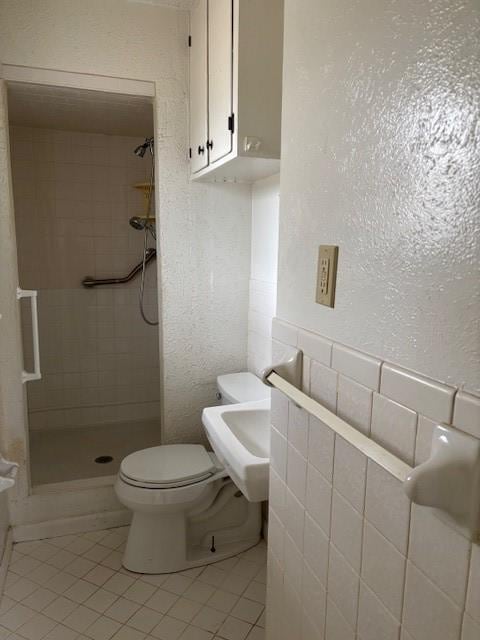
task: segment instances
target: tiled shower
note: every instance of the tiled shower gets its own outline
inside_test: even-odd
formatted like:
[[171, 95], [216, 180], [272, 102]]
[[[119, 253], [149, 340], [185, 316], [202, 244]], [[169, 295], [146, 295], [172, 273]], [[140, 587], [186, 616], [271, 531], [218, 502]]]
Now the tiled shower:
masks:
[[[114, 474], [121, 458], [132, 449], [155, 444], [159, 441], [159, 376], [158, 327], [146, 325], [140, 316], [138, 304], [138, 279], [122, 285], [88, 288], [81, 285], [86, 276], [99, 278], [124, 276], [141, 260], [144, 234], [128, 226], [129, 217], [143, 213], [143, 194], [132, 186], [149, 180], [150, 157], [139, 158], [132, 151], [144, 140], [137, 136], [114, 135], [12, 125], [10, 132], [20, 283], [21, 288], [38, 290], [39, 333], [42, 379], [29, 383], [27, 390], [32, 482], [40, 484]], [[145, 310], [151, 318], [157, 316], [156, 269], [154, 261], [146, 270]], [[26, 370], [31, 368], [31, 318], [27, 301], [23, 301], [22, 318]], [[94, 459], [103, 456], [114, 457], [112, 463], [96, 464]]]

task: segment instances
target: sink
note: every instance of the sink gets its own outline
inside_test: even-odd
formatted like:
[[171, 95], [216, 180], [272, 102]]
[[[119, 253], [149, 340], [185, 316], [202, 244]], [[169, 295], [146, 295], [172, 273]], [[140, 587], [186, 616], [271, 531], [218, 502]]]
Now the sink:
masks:
[[220, 462], [224, 465], [233, 481], [249, 501], [254, 502], [268, 500], [268, 485], [270, 454], [270, 399], [259, 401], [205, 408], [202, 414], [202, 420], [208, 439]]

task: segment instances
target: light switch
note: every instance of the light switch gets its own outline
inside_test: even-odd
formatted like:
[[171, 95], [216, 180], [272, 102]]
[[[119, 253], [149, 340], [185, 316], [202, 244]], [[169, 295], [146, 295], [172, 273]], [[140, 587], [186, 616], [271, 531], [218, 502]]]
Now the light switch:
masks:
[[337, 268], [338, 254], [338, 246], [328, 245], [320, 245], [318, 257], [317, 278], [316, 302], [330, 307], [334, 307]]

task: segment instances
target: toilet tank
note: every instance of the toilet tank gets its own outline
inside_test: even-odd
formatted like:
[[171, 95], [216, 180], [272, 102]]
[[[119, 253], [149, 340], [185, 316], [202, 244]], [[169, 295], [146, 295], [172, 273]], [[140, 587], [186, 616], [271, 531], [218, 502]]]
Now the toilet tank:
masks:
[[250, 372], [238, 372], [240, 373], [225, 374], [217, 377], [217, 398], [222, 405], [247, 402], [261, 400], [270, 398], [270, 388], [263, 384], [259, 378]]

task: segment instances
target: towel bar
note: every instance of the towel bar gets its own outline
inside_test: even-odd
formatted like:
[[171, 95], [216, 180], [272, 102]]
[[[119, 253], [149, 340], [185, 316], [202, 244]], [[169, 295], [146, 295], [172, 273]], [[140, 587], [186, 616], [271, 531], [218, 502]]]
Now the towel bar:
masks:
[[432, 508], [438, 517], [452, 525], [472, 541], [480, 544], [480, 441], [452, 427], [445, 425], [437, 425], [434, 431], [430, 458], [418, 466], [413, 468], [340, 418], [335, 414], [304, 393], [271, 369], [266, 369], [264, 382], [284, 393], [290, 400], [320, 420], [337, 434], [402, 483], [406, 494], [414, 503]]
[[383, 468], [400, 481], [404, 482], [413, 469], [407, 464], [340, 418], [313, 399], [272, 371], [266, 378], [269, 383], [290, 398], [294, 403], [319, 419], [331, 429], [345, 440]]

